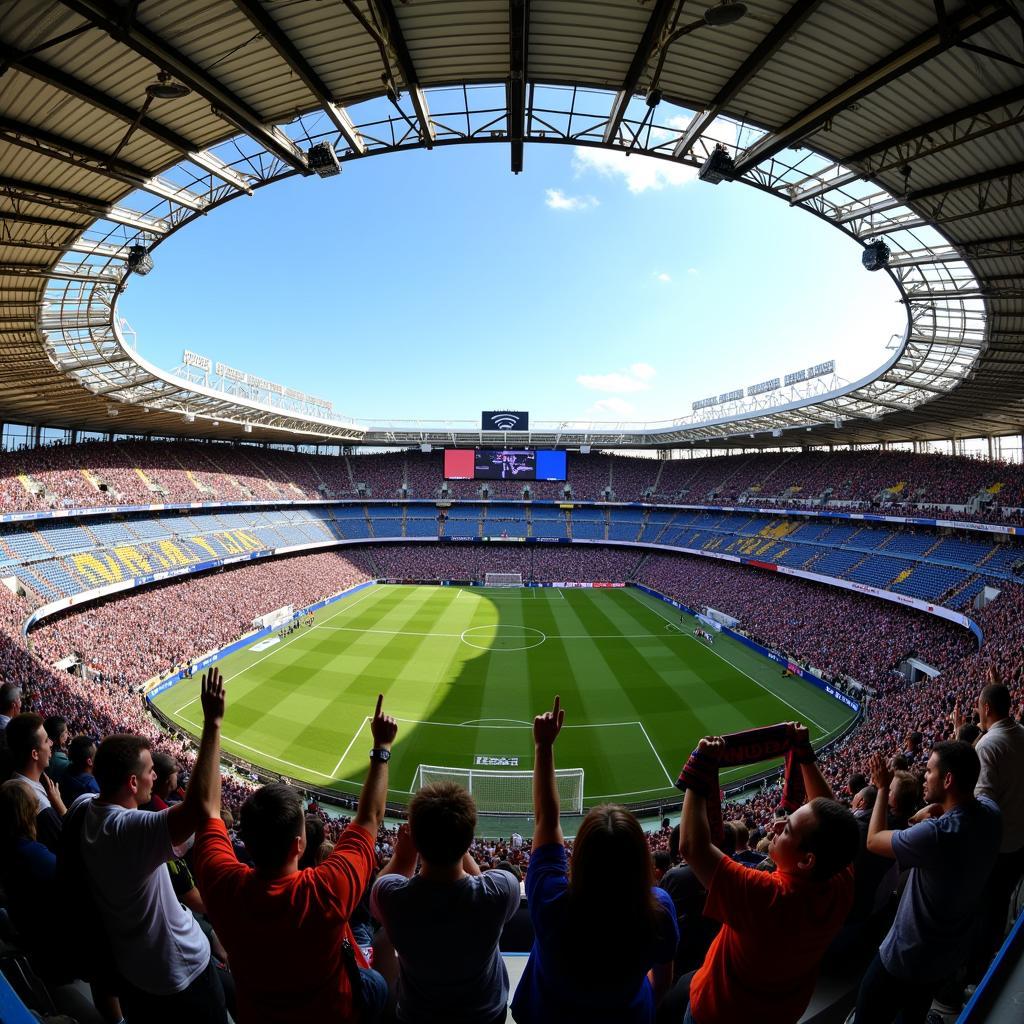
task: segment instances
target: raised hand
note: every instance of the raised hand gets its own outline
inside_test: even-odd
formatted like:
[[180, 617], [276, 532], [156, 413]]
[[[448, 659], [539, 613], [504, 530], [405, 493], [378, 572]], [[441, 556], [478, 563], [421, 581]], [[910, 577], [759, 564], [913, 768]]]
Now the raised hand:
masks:
[[987, 681], [989, 685], [998, 685], [1002, 683], [1001, 672], [995, 664], [990, 664], [987, 669], [986, 675]]
[[379, 694], [371, 724], [371, 732], [375, 748], [390, 747], [394, 740], [398, 730], [398, 724], [394, 718], [382, 713], [383, 694]]
[[564, 710], [560, 706], [560, 696], [555, 696], [552, 710], [535, 717], [533, 725], [533, 734], [536, 745], [553, 746], [564, 722]]
[[217, 668], [213, 667], [202, 677], [200, 698], [205, 723], [210, 725], [219, 726], [224, 716], [226, 707], [226, 695], [223, 677]]
[[871, 755], [869, 764], [872, 781], [875, 786], [880, 789], [889, 787], [893, 779], [893, 773], [883, 755], [879, 753], [875, 753]]
[[709, 757], [717, 762], [725, 745], [724, 737], [718, 736], [706, 736], [701, 739], [698, 744], [698, 750], [703, 754]]
[[50, 778], [48, 774], [43, 773], [40, 780], [46, 792], [47, 797], [51, 805], [57, 814], [62, 818], [66, 813], [66, 808], [61, 797], [57, 784]]
[[798, 746], [809, 745], [809, 730], [807, 726], [802, 723], [794, 721], [789, 723], [793, 731], [794, 744]]

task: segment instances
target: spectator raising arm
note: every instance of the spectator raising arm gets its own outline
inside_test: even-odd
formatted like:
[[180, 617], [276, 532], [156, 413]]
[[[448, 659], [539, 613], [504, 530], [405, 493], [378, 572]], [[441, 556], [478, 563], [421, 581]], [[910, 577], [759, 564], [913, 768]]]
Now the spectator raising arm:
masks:
[[798, 722], [791, 722], [794, 733], [796, 760], [800, 766], [807, 802], [819, 798], [834, 799], [834, 795], [830, 786], [821, 773], [815, 761], [815, 756], [810, 743], [808, 727]]
[[224, 680], [217, 668], [211, 668], [202, 678], [200, 699], [203, 712], [203, 729], [195, 767], [184, 800], [169, 808], [167, 822], [172, 844], [177, 847], [186, 842], [207, 819], [219, 817], [221, 808], [220, 731], [226, 704]]
[[868, 828], [867, 845], [869, 852], [895, 860], [892, 842], [894, 831], [886, 828], [889, 799], [889, 790], [893, 780], [893, 773], [885, 757], [879, 753], [874, 753], [870, 759], [870, 769], [873, 783], [878, 789]]
[[397, 723], [394, 718], [382, 713], [383, 694], [379, 694], [371, 725], [371, 731], [374, 745], [370, 757], [370, 767], [360, 794], [356, 816], [353, 823], [361, 827], [375, 837], [384, 818], [388, 780], [388, 763], [391, 747], [398, 730]]
[[560, 809], [556, 783], [553, 746], [564, 722], [564, 710], [560, 708], [560, 696], [555, 696], [552, 710], [535, 717], [533, 727], [535, 746], [535, 761], [533, 773], [533, 797], [535, 816], [535, 825], [533, 841], [534, 847], [555, 843], [562, 844], [564, 839], [560, 824]]
[[[707, 794], [691, 784], [686, 790], [682, 811], [680, 838], [680, 852], [702, 885], [707, 889], [724, 854], [712, 843], [707, 808], [707, 799], [717, 797], [717, 771], [715, 777], [715, 794]], [[690, 760], [696, 756], [710, 763], [717, 763], [719, 751], [724, 744], [724, 740], [718, 736], [702, 738]]]

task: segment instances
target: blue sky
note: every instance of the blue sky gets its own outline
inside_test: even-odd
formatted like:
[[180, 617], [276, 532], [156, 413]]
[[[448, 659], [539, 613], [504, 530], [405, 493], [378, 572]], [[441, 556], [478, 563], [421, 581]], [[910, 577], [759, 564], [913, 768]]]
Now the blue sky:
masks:
[[140, 353], [164, 367], [174, 367], [185, 347], [257, 375], [334, 400], [335, 409], [356, 419], [477, 419], [482, 408], [528, 409], [534, 420], [575, 419], [650, 421], [688, 414], [692, 401], [835, 357], [839, 374], [853, 381], [885, 359], [884, 345], [906, 322], [889, 277], [861, 269], [858, 246], [814, 217], [744, 185], [699, 183], [690, 170], [636, 156], [560, 146], [526, 146], [524, 174], [511, 175], [507, 145], [479, 145], [376, 157], [346, 164], [340, 178], [292, 178], [225, 205], [170, 238], [154, 252], [156, 270], [145, 279], [133, 279], [119, 307], [138, 334]]

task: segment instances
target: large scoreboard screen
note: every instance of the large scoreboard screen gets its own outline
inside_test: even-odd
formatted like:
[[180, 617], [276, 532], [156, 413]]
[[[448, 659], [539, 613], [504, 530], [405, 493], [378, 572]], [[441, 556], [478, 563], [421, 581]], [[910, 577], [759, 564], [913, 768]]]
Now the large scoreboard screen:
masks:
[[485, 480], [564, 481], [566, 477], [566, 451], [546, 450], [479, 449], [473, 450], [446, 449], [444, 453], [444, 479]]

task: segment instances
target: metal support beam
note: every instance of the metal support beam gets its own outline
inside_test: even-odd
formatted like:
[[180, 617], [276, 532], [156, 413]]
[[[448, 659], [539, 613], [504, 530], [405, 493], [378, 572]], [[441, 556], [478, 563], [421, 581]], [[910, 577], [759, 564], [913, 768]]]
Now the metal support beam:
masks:
[[509, 0], [509, 39], [510, 73], [507, 88], [507, 117], [508, 131], [511, 147], [511, 172], [517, 174], [523, 170], [523, 153], [526, 130], [526, 100], [527, 94], [530, 0]]
[[[52, 217], [40, 216], [5, 210], [0, 210], [0, 225], [6, 222], [52, 227], [76, 231], [82, 229], [83, 225], [75, 224]], [[87, 216], [83, 213], [76, 213], [69, 211], [72, 216]]]
[[367, 150], [364, 141], [344, 108], [336, 104], [330, 90], [292, 41], [277, 23], [259, 0], [233, 0], [239, 8], [308, 88], [353, 152], [362, 155]]
[[[258, 113], [245, 102], [188, 58], [172, 47], [157, 34], [136, 21], [124, 21], [125, 10], [110, 0], [61, 0], [64, 5], [96, 23], [115, 39], [168, 72], [212, 104], [220, 116], [301, 174], [311, 174], [306, 158], [297, 145], [276, 127], [266, 125]], [[202, 147], [191, 146], [188, 151], [195, 151]]]
[[394, 53], [404, 82], [409, 92], [420, 128], [421, 141], [428, 148], [432, 148], [436, 139], [436, 135], [424, 94], [419, 84], [419, 80], [391, 0], [371, 0], [378, 11], [384, 23], [386, 41]]
[[796, 0], [789, 9], [737, 69], [716, 95], [707, 109], [694, 115], [672, 152], [675, 159], [681, 159], [688, 154], [697, 140], [724, 109], [751, 80], [786, 41], [815, 10], [823, 0]]
[[150, 175], [144, 168], [43, 129], [5, 117], [0, 117], [0, 139], [18, 146], [73, 165], [135, 187], [140, 187]]
[[26, 55], [0, 42], [0, 63], [12, 66], [32, 77], [74, 96], [103, 111], [129, 124], [138, 124], [139, 128], [171, 148], [183, 153], [200, 149], [198, 145], [124, 103], [83, 82], [72, 75], [32, 56]]
[[1000, 2], [986, 2], [971, 6], [955, 16], [946, 18], [942, 24], [918, 36], [897, 50], [858, 74], [801, 112], [774, 132], [769, 132], [740, 155], [736, 162], [736, 177], [741, 176], [784, 149], [798, 142], [852, 103], [913, 70], [972, 35], [988, 28], [1006, 18], [1006, 7]]
[[860, 217], [868, 216], [900, 206], [904, 206], [936, 196], [1011, 177], [1024, 172], [1024, 160], [1017, 163], [976, 173], [962, 178], [912, 191], [901, 197], [885, 195], [866, 205], [860, 205], [836, 218], [836, 222], [842, 224]]
[[611, 144], [617, 137], [629, 103], [636, 92], [640, 79], [660, 41], [672, 9], [676, 0], [655, 0], [654, 6], [622, 84], [614, 100], [604, 134], [603, 140], [605, 145]]
[[58, 189], [4, 176], [0, 178], [0, 194], [5, 194], [34, 203], [64, 205], [73, 209], [81, 210], [97, 216], [105, 216], [108, 210], [108, 204], [102, 199], [71, 191]]

